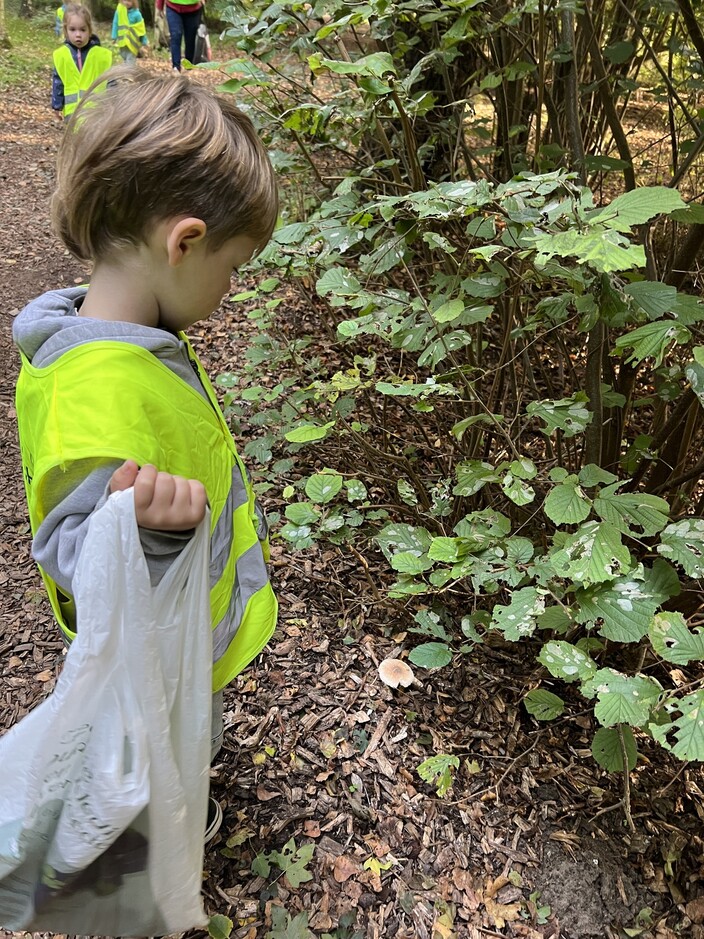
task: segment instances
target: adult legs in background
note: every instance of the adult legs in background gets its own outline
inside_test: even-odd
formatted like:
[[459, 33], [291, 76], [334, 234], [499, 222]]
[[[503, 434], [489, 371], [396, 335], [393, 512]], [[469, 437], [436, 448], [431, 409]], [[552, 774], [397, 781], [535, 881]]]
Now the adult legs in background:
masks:
[[170, 45], [172, 64], [173, 68], [181, 71], [181, 46], [184, 33], [183, 18], [181, 14], [167, 6], [165, 6], [166, 17], [170, 35]]
[[195, 46], [198, 29], [200, 25], [202, 16], [202, 9], [194, 12], [186, 13], [181, 15], [185, 40], [185, 47], [184, 56], [189, 62], [193, 64], [195, 52]]

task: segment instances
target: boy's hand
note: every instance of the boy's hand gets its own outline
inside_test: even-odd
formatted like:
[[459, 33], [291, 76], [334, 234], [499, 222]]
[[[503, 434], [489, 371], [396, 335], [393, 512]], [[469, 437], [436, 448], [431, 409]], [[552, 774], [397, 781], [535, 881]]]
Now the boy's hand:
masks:
[[204, 486], [200, 482], [158, 471], [154, 466], [148, 465], [139, 468], [135, 461], [128, 460], [114, 472], [110, 482], [110, 492], [122, 491], [134, 485], [134, 494], [136, 519], [139, 526], [159, 531], [183, 531], [194, 527], [205, 517], [206, 495]]

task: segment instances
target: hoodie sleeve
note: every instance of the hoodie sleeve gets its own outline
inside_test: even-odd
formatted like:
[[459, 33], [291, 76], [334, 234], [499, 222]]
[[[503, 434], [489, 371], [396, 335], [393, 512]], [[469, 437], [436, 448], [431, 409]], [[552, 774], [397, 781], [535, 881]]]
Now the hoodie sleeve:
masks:
[[118, 32], [118, 12], [116, 8], [114, 15], [112, 25], [112, 30], [111, 37], [113, 41], [117, 40]]
[[53, 110], [60, 111], [64, 109], [64, 88], [63, 83], [55, 68], [52, 77], [52, 83], [51, 106]]

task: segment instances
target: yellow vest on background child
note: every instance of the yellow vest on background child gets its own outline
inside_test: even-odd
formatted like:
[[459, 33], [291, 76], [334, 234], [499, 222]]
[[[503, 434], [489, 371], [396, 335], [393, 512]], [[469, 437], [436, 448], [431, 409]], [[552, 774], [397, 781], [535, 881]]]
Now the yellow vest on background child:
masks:
[[67, 45], [64, 44], [53, 52], [54, 65], [64, 87], [64, 118], [68, 117], [76, 108], [81, 98], [97, 78], [111, 67], [113, 63], [112, 53], [109, 49], [99, 46], [92, 46], [85, 55], [82, 69], [79, 70]]
[[116, 39], [118, 47], [125, 48], [134, 55], [137, 55], [142, 44], [144, 44], [142, 40], [146, 35], [146, 30], [143, 18], [136, 22], [130, 22], [128, 9], [120, 2], [117, 6], [116, 14], [117, 18], [117, 35]]

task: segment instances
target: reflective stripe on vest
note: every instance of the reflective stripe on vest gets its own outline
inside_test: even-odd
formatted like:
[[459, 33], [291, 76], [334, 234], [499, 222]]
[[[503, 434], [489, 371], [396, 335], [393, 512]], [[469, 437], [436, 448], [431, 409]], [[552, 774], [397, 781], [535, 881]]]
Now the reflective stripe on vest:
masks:
[[[44, 368], [35, 368], [24, 359], [17, 385], [17, 412], [24, 473], [32, 532], [36, 531], [52, 506], [43, 504], [43, 493], [49, 481], [68, 473], [77, 460], [136, 460], [140, 466], [149, 463], [167, 472], [204, 482], [211, 510], [210, 594], [214, 649], [213, 688], [218, 691], [249, 664], [269, 640], [276, 624], [277, 604], [267, 574], [263, 546], [258, 537], [254, 495], [209, 382], [184, 335], [180, 335], [207, 394], [208, 401], [145, 349], [120, 341], [95, 341], [78, 346]], [[68, 606], [50, 575], [41, 571], [56, 618], [69, 639], [75, 635], [65, 620]]]
[[125, 47], [131, 52], [136, 55], [140, 48], [141, 44], [140, 40], [142, 36], [146, 35], [146, 31], [143, 19], [134, 24], [130, 24], [128, 11], [121, 2], [119, 3], [117, 9], [118, 26], [117, 31], [117, 45], [120, 47]]
[[54, 65], [64, 88], [64, 107], [63, 111], [65, 118], [74, 111], [79, 101], [97, 78], [112, 66], [112, 54], [110, 50], [100, 46], [93, 46], [87, 51], [83, 60], [83, 69], [79, 72], [68, 45], [64, 44], [54, 51], [53, 56]]

